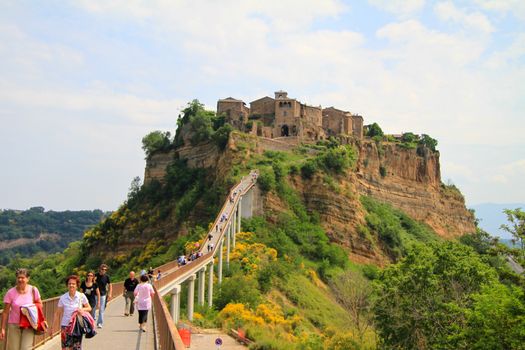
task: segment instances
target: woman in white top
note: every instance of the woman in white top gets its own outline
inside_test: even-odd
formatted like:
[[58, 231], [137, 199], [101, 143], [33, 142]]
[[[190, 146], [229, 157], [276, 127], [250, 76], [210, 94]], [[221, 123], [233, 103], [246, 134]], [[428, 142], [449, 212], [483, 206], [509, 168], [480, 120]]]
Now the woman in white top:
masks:
[[57, 312], [55, 314], [55, 319], [60, 316], [61, 334], [61, 340], [62, 350], [82, 350], [82, 336], [78, 337], [74, 337], [66, 333], [67, 327], [74, 312], [78, 310], [89, 312], [91, 311], [91, 307], [86, 296], [76, 290], [80, 287], [80, 281], [79, 277], [75, 275], [72, 275], [66, 278], [66, 284], [68, 288], [68, 292], [62, 295], [59, 300]]
[[140, 277], [140, 284], [135, 288], [134, 293], [135, 297], [135, 302], [137, 305], [137, 309], [139, 313], [139, 328], [142, 332], [146, 332], [146, 325], [148, 312], [151, 308], [152, 302], [152, 298], [155, 293], [152, 286], [148, 283], [148, 276], [144, 275]]

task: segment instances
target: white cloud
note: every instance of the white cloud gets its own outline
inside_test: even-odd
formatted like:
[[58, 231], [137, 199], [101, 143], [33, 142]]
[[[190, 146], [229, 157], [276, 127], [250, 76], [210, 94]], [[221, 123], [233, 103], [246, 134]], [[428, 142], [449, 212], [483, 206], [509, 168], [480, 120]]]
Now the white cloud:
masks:
[[464, 28], [468, 29], [472, 29], [481, 32], [485, 33], [489, 33], [494, 32], [495, 29], [490, 21], [485, 15], [480, 12], [467, 13], [457, 8], [451, 1], [437, 3], [434, 7], [434, 10], [436, 14], [441, 20], [446, 21], [450, 21], [460, 23]]
[[506, 14], [509, 13], [521, 19], [525, 19], [525, 2], [522, 0], [472, 0], [476, 5], [486, 10], [502, 13]]
[[411, 16], [423, 9], [425, 4], [425, 0], [368, 0], [369, 3], [378, 8], [404, 18]]

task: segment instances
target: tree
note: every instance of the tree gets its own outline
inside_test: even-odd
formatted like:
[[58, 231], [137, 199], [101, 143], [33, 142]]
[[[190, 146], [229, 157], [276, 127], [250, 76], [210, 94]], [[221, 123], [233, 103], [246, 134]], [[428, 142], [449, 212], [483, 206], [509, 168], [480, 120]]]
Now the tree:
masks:
[[155, 152], [169, 149], [171, 142], [170, 137], [171, 139], [171, 132], [163, 132], [156, 130], [158, 131], [154, 131], [143, 137], [142, 142], [142, 147], [145, 152], [147, 159]]
[[403, 133], [402, 137], [402, 141], [405, 142], [409, 143], [418, 141], [418, 136], [411, 132], [406, 132], [408, 133]]
[[426, 134], [422, 134], [420, 139], [419, 144], [423, 145], [427, 147], [433, 151], [436, 151], [436, 149], [438, 142], [437, 140], [433, 138]]
[[496, 272], [487, 265], [483, 263], [479, 256], [472, 248], [453, 242], [433, 243], [428, 246], [419, 245], [412, 248], [404, 259], [397, 264], [389, 267], [384, 271], [378, 280], [376, 288], [376, 300], [374, 305], [376, 328], [386, 349], [443, 349], [460, 348], [461, 331], [466, 325], [466, 310], [472, 305], [472, 295], [480, 292], [482, 286], [497, 282]]
[[507, 219], [510, 225], [504, 224], [501, 225], [500, 228], [512, 234], [515, 240], [519, 243], [521, 252], [520, 257], [523, 259], [525, 256], [525, 212], [520, 209], [522, 208], [517, 208], [513, 210], [509, 209], [504, 209], [504, 213], [507, 215]]
[[337, 299], [349, 313], [353, 320], [361, 341], [363, 341], [363, 337], [368, 328], [372, 325], [373, 317], [370, 311], [370, 297], [372, 293], [372, 288], [367, 279], [357, 272], [349, 270], [335, 278], [330, 284]]
[[383, 136], [384, 134], [382, 130], [378, 124], [374, 122], [374, 123], [368, 126], [368, 131], [366, 136], [372, 137], [377, 136]]

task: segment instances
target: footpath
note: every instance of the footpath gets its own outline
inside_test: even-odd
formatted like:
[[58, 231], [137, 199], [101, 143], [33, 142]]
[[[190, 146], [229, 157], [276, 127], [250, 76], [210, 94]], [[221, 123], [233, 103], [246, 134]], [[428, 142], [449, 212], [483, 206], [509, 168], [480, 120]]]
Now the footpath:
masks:
[[[124, 309], [125, 301], [123, 296], [118, 296], [115, 300], [108, 304], [104, 316], [104, 324], [102, 329], [97, 329], [97, 335], [90, 339], [83, 339], [82, 346], [83, 350], [103, 350], [107, 349], [116, 350], [155, 350], [154, 341], [153, 316], [151, 309], [148, 315], [147, 332], [143, 332], [139, 330], [138, 321], [138, 314], [137, 310], [133, 316], [124, 316]], [[57, 336], [37, 349], [42, 350], [57, 350], [61, 348], [60, 343], [60, 337]]]

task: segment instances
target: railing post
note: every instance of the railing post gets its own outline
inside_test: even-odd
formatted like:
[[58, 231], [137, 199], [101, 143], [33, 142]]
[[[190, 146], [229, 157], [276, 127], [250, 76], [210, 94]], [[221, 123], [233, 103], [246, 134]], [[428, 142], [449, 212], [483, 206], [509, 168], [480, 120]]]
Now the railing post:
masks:
[[205, 284], [205, 276], [206, 266], [203, 266], [201, 270], [199, 271], [198, 282], [198, 304], [201, 306], [205, 305], [204, 304]]
[[194, 273], [193, 275], [189, 276], [188, 281], [188, 299], [187, 316], [189, 321], [193, 321], [194, 300], [195, 282], [196, 277]]
[[222, 272], [223, 254], [223, 245], [224, 239], [221, 239], [221, 243], [220, 241], [219, 245], [218, 254], [219, 252], [218, 262], [218, 284], [220, 285], [222, 282]]
[[176, 285], [171, 291], [172, 297], [170, 306], [171, 310], [171, 315], [175, 325], [177, 324], [180, 318], [180, 295], [181, 289], [180, 285]]
[[213, 266], [213, 259], [209, 265], [209, 269], [208, 290], [208, 307], [210, 308], [212, 307], [213, 299], [213, 275], [214, 271]]

